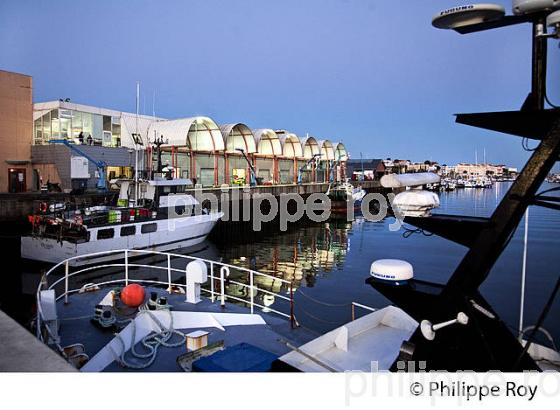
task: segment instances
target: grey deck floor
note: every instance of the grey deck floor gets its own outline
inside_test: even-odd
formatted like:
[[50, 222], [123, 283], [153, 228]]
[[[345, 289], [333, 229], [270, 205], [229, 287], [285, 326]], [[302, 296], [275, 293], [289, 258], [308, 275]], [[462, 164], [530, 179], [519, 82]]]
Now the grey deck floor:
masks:
[[[254, 312], [260, 314], [267, 324], [266, 325], [234, 326], [226, 327], [224, 331], [214, 328], [178, 329], [187, 333], [194, 330], [204, 330], [209, 332], [209, 343], [222, 340], [226, 348], [242, 342], [246, 342], [277, 355], [287, 354], [290, 350], [282, 340], [288, 341], [295, 346], [301, 346], [319, 335], [305, 328], [292, 329], [288, 320], [274, 314], [260, 312], [257, 308]], [[99, 291], [70, 295], [68, 305], [59, 300], [57, 307], [60, 320], [60, 334], [62, 346], [78, 343], [84, 344], [87, 353], [91, 358], [115, 336], [111, 330], [102, 330], [92, 324], [90, 320], [93, 315], [94, 309], [111, 288], [103, 288]], [[250, 313], [249, 308], [228, 302], [222, 309], [218, 301], [213, 303], [207, 298], [195, 305], [184, 302], [185, 296], [176, 294], [169, 295], [165, 290], [156, 288], [146, 288], [147, 296], [152, 291], [168, 298], [168, 303], [173, 306], [172, 310], [183, 311], [226, 313]], [[186, 346], [182, 345], [175, 348], [160, 347], [156, 361], [150, 367], [141, 371], [169, 372], [181, 370], [176, 362], [177, 357], [186, 352]], [[134, 369], [124, 368], [114, 361], [104, 371], [139, 371]], [[128, 354], [126, 358], [132, 362], [136, 359]], [[134, 310], [128, 312], [130, 318], [134, 318]], [[139, 346], [138, 351], [142, 351]]]

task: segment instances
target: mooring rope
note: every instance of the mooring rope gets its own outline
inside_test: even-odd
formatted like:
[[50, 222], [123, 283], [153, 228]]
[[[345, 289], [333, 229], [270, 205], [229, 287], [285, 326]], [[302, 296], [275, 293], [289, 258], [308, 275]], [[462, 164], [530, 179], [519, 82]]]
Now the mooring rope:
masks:
[[403, 225], [404, 232], [403, 232], [402, 236], [405, 238], [407, 238], [414, 234], [420, 233], [424, 235], [425, 236], [433, 236], [433, 233], [422, 230], [424, 229], [418, 228], [407, 228], [407, 227]]
[[326, 324], [333, 325], [340, 325], [340, 322], [338, 321], [331, 321], [320, 318], [310, 313], [304, 309], [300, 306], [299, 309], [307, 316], [315, 320]]
[[300, 294], [312, 301], [318, 304], [331, 307], [344, 307], [352, 305], [350, 303], [346, 303], [338, 304], [321, 301], [312, 297], [301, 291], [299, 288], [296, 294]]
[[[124, 367], [128, 367], [134, 369], [143, 369], [152, 365], [156, 358], [158, 350], [160, 346], [169, 347], [177, 347], [184, 343], [186, 339], [186, 334], [174, 329], [173, 324], [173, 317], [172, 312], [166, 309], [161, 309], [169, 311], [170, 321], [169, 327], [165, 327], [150, 310], [140, 310], [137, 319], [141, 315], [147, 315], [156, 323], [160, 330], [159, 332], [147, 334], [141, 341], [142, 345], [149, 351], [145, 354], [137, 352], [135, 348], [136, 340], [136, 328], [135, 319], [131, 320], [132, 332], [130, 353], [137, 359], [149, 359], [144, 363], [132, 363], [126, 359], [126, 346], [120, 334], [116, 334], [116, 339], [120, 342], [122, 349], [120, 356], [120, 364]], [[173, 335], [178, 335], [181, 339], [175, 343], [170, 342]]]

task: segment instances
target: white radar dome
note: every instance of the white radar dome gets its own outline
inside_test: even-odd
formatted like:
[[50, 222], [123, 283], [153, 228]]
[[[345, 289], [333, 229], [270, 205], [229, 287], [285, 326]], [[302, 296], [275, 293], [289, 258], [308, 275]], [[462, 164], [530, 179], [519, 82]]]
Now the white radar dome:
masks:
[[523, 15], [535, 13], [540, 12], [545, 12], [552, 11], [556, 9], [560, 8], [560, 0], [512, 0], [512, 6], [513, 4], [512, 10], [515, 15]]
[[413, 278], [413, 268], [411, 264], [405, 261], [396, 259], [381, 259], [373, 262], [370, 269], [370, 275], [379, 280], [394, 282], [398, 284], [401, 282], [405, 282]]

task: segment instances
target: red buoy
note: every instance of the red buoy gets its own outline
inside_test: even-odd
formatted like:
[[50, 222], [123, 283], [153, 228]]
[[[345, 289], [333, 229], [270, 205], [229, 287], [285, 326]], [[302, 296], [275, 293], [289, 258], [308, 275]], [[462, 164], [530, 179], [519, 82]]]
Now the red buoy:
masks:
[[137, 307], [144, 303], [145, 293], [144, 287], [138, 284], [131, 284], [126, 286], [125, 286], [121, 292], [120, 297], [123, 303], [130, 307]]

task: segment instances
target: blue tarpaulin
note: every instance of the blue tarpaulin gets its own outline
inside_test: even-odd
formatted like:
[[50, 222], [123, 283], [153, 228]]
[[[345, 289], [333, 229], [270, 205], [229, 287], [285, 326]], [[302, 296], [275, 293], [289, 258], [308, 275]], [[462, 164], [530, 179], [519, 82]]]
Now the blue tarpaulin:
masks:
[[246, 343], [240, 343], [213, 354], [213, 355], [202, 358], [194, 362], [191, 369], [196, 372], [265, 372], [269, 371], [272, 363], [278, 356], [250, 344]]

